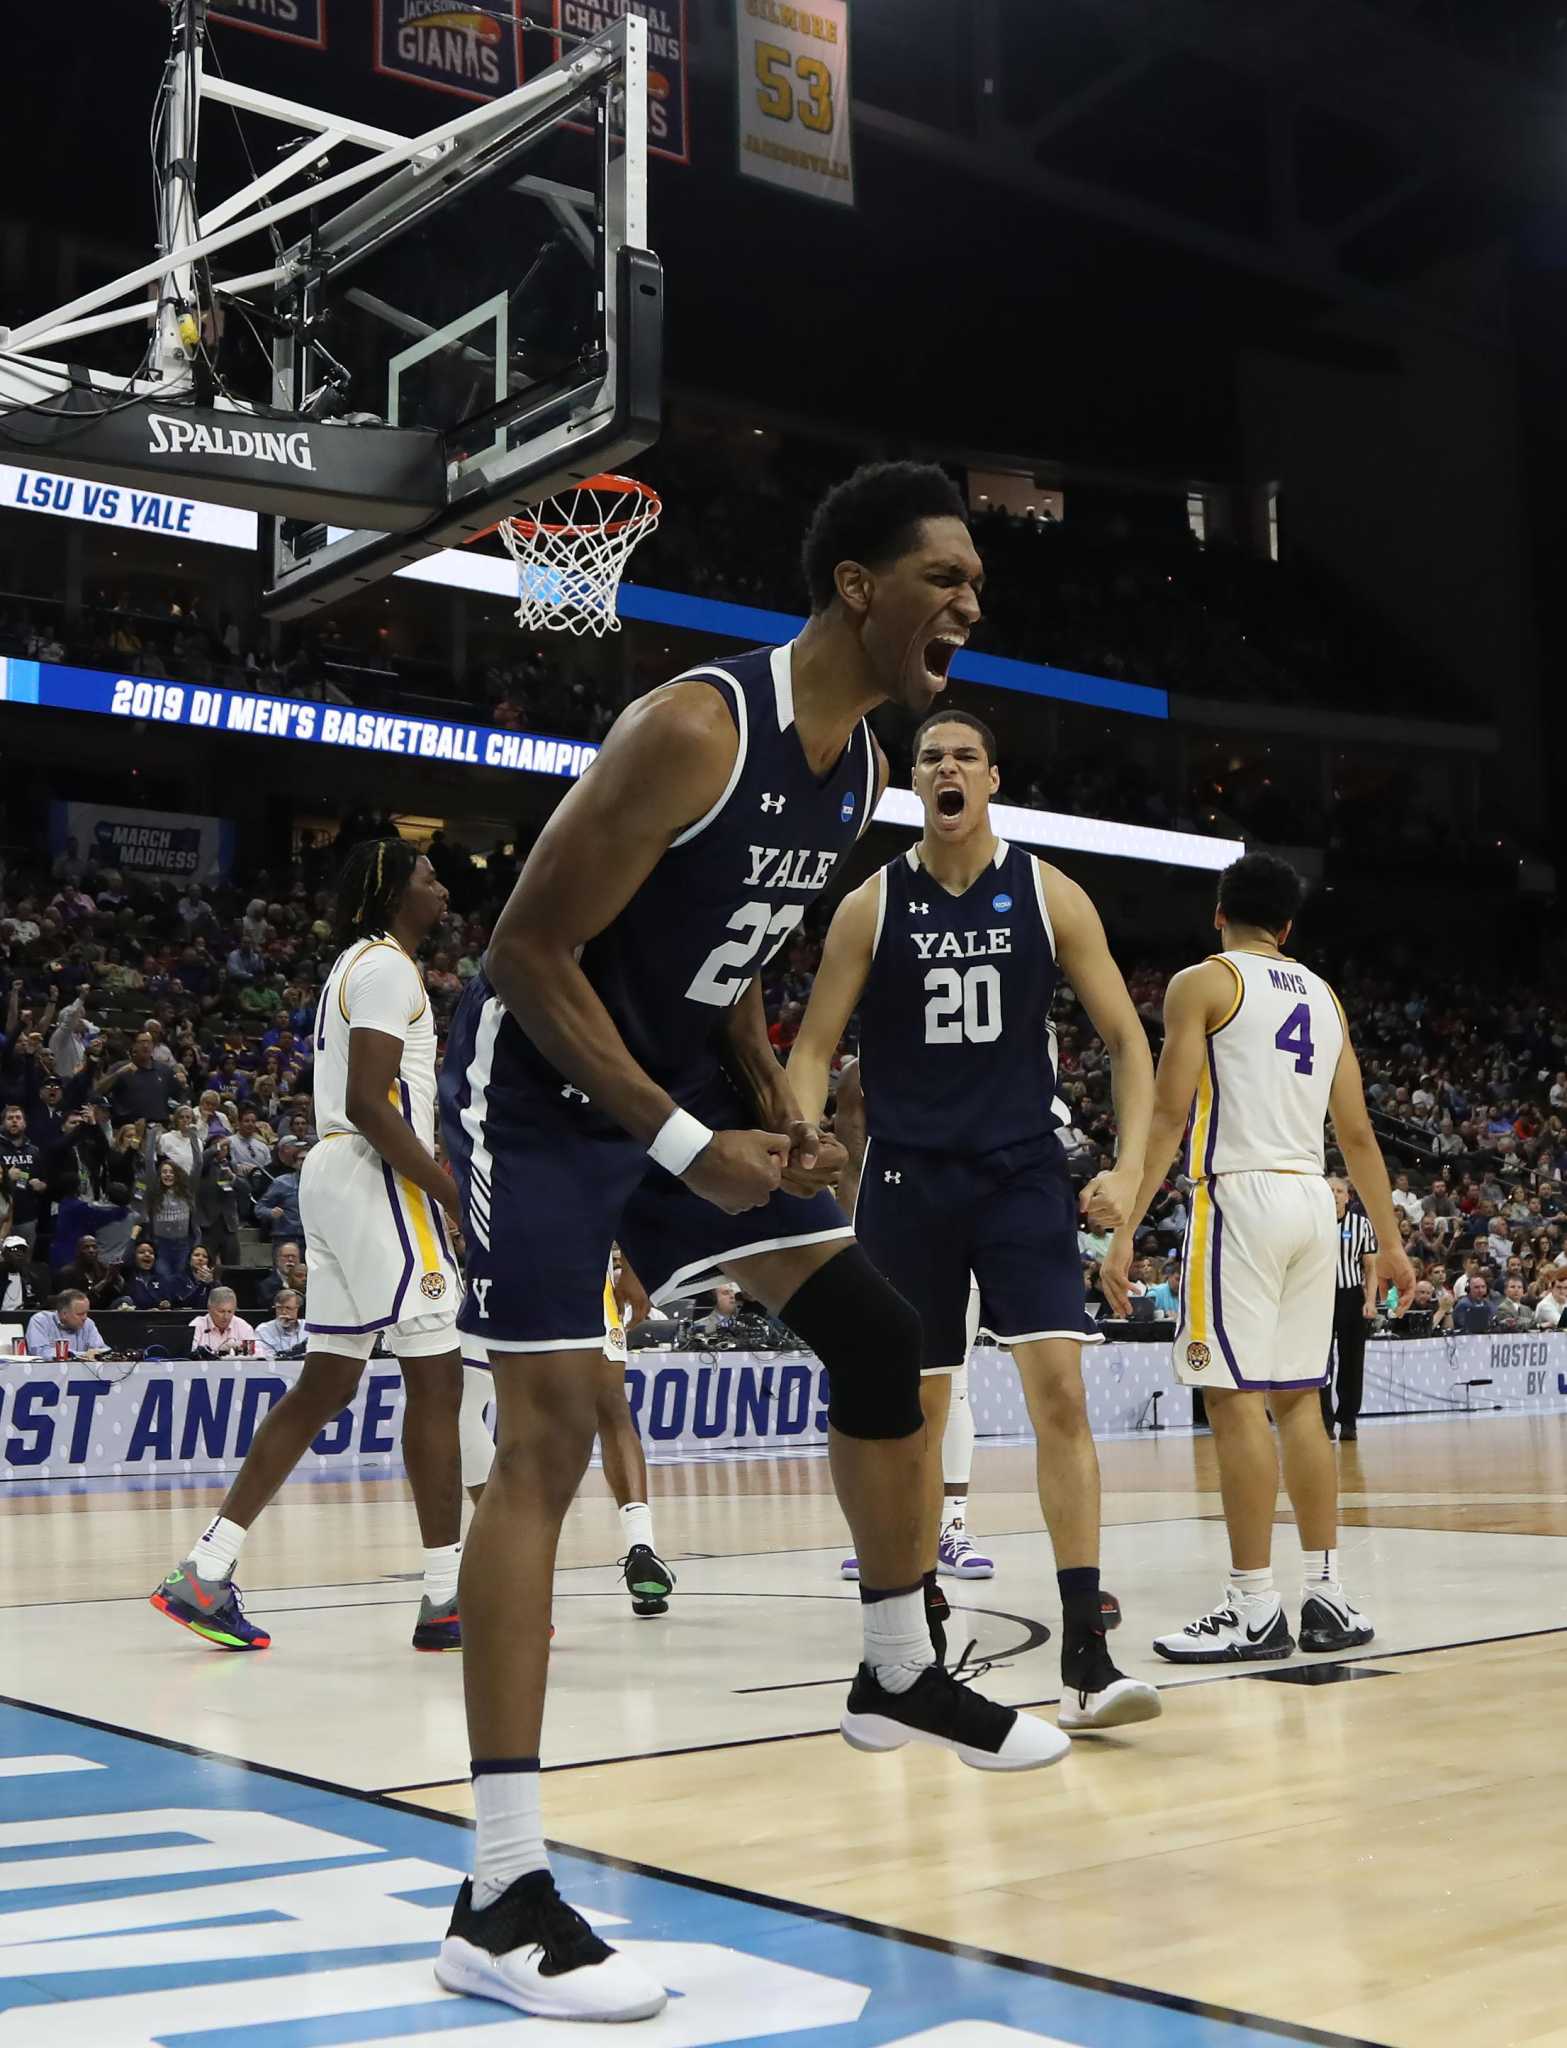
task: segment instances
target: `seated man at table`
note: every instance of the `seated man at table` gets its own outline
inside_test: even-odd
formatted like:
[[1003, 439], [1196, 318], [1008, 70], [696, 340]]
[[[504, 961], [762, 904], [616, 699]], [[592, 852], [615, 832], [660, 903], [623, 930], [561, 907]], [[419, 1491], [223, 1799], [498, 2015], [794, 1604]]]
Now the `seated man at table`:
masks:
[[252, 1325], [237, 1315], [237, 1298], [233, 1288], [218, 1286], [210, 1290], [207, 1313], [192, 1319], [192, 1357], [223, 1357], [254, 1352], [256, 1333]]
[[96, 1358], [106, 1356], [109, 1350], [90, 1315], [88, 1296], [78, 1289], [65, 1289], [58, 1296], [53, 1309], [42, 1310], [32, 1316], [27, 1325], [26, 1340], [29, 1356], [54, 1357], [56, 1345], [64, 1341], [71, 1357]]
[[300, 1319], [301, 1297], [293, 1288], [282, 1288], [274, 1300], [274, 1318], [256, 1327], [255, 1338], [258, 1354], [269, 1360], [303, 1359], [306, 1347], [306, 1330]]

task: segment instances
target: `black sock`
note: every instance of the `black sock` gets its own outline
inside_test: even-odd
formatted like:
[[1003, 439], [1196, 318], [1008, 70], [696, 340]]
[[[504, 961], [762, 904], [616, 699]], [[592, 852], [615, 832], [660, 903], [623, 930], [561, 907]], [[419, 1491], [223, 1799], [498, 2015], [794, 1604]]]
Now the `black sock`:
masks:
[[1064, 1638], [1068, 1639], [1103, 1630], [1101, 1611], [1100, 1571], [1098, 1567], [1078, 1567], [1058, 1571], [1057, 1576], [1063, 1611]]

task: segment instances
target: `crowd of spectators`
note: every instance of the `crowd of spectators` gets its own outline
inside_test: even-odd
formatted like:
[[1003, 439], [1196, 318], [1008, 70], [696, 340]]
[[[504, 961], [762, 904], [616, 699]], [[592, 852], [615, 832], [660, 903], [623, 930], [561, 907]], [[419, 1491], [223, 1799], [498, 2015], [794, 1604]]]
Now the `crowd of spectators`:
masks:
[[[337, 847], [241, 886], [136, 879], [92, 864], [70, 843], [47, 870], [0, 875], [0, 972], [6, 993], [0, 1066], [0, 1315], [17, 1322], [58, 1309], [61, 1289], [78, 1291], [85, 1317], [120, 1307], [188, 1311], [196, 1349], [291, 1355], [310, 1286], [299, 1212], [299, 1166], [315, 1137], [309, 1080], [315, 1003], [331, 958], [329, 872], [336, 851], [390, 821], [360, 816], [346, 822]], [[1501, 990], [1451, 975], [1411, 994], [1377, 968], [1346, 963], [1338, 974], [1417, 1279], [1414, 1298], [1388, 1326], [1404, 1334], [1554, 1328], [1567, 1310], [1567, 1009], [1521, 984]], [[426, 982], [439, 1029], [480, 964], [491, 924], [516, 874], [516, 859], [498, 848], [481, 867], [438, 836], [429, 849], [453, 901], [425, 956]], [[1057, 1002], [1059, 1090], [1069, 1118], [1061, 1136], [1073, 1177], [1084, 1182], [1110, 1162], [1114, 1138], [1109, 1060], [1069, 989]], [[1191, 1186], [1172, 1171], [1139, 1236], [1136, 1279], [1154, 1316], [1173, 1312]], [[819, 919], [811, 921], [767, 968], [763, 987], [774, 1047], [787, 1059], [820, 959]], [[1128, 973], [1133, 1000], [1157, 1043], [1165, 973], [1149, 965]], [[1097, 1299], [1102, 1242], [1085, 1229], [1079, 1243], [1091, 1295]]]

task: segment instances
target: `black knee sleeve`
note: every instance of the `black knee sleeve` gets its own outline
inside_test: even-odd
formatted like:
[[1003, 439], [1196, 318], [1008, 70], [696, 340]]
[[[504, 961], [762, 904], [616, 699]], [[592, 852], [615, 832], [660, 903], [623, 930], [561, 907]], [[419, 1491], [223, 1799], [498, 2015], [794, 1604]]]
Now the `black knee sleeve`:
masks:
[[864, 1440], [909, 1438], [924, 1425], [919, 1390], [924, 1351], [920, 1316], [871, 1263], [859, 1244], [853, 1244], [814, 1273], [783, 1306], [780, 1318], [808, 1345], [829, 1372], [829, 1417], [832, 1426], [846, 1436]]

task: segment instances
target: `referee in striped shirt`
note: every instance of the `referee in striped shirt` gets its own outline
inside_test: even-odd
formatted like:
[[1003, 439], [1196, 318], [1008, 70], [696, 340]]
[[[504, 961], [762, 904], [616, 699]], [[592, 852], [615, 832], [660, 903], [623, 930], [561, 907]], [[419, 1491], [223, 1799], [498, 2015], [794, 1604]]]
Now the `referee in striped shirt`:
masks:
[[1330, 1359], [1329, 1377], [1321, 1393], [1322, 1413], [1328, 1436], [1333, 1437], [1336, 1419], [1340, 1441], [1356, 1441], [1363, 1395], [1365, 1350], [1368, 1328], [1376, 1312], [1376, 1239], [1369, 1221], [1358, 1206], [1351, 1206], [1349, 1182], [1340, 1175], [1329, 1178], [1338, 1218], [1339, 1238], [1333, 1330], [1337, 1367], [1337, 1401], [1335, 1417], [1333, 1364]]

